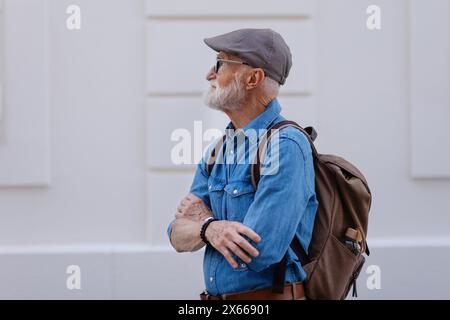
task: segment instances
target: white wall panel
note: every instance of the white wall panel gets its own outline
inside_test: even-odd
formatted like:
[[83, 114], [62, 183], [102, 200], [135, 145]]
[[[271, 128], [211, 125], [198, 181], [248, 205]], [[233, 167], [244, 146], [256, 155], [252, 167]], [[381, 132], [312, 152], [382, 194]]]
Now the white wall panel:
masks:
[[237, 17], [241, 16], [252, 17], [282, 15], [289, 16], [312, 15], [314, 9], [313, 0], [285, 0], [260, 2], [260, 0], [249, 0], [245, 1], [235, 0], [230, 0], [225, 3], [216, 3], [206, 0], [195, 0], [191, 1], [179, 0], [168, 0], [164, 1], [152, 0], [145, 0], [145, 12], [148, 17], [162, 17], [185, 16], [198, 18], [215, 16], [216, 17], [230, 16]]
[[[195, 160], [199, 160], [203, 149], [208, 145], [207, 141], [203, 142], [203, 135], [209, 128], [214, 128], [215, 124], [208, 116], [212, 112], [220, 113], [217, 111], [211, 111], [205, 106], [200, 97], [173, 97], [159, 98], [147, 98], [146, 119], [147, 128], [146, 131], [146, 142], [147, 164], [148, 168], [153, 169], [169, 168], [178, 170], [188, 168], [193, 169], [195, 166]], [[177, 164], [171, 159], [172, 149], [184, 141], [187, 141], [191, 146], [190, 156], [191, 164]], [[191, 139], [183, 139], [172, 141], [170, 136], [177, 130], [187, 131]], [[219, 127], [221, 131], [225, 127]]]
[[3, 133], [2, 125], [3, 103], [4, 105], [3, 97], [4, 75], [4, 25], [3, 4], [3, 0], [0, 0], [0, 137], [1, 137]]
[[[129, 245], [100, 248], [81, 248], [74, 250], [67, 246], [58, 250], [42, 250], [30, 248], [26, 250], [6, 250], [0, 247], [0, 298], [5, 299], [184, 299], [198, 299], [198, 294], [204, 289], [202, 267], [203, 250], [193, 253], [180, 254], [167, 247], [150, 248], [142, 245]], [[448, 239], [435, 239], [434, 243], [428, 239], [415, 238], [410, 241], [392, 238], [387, 241], [379, 241], [371, 247], [371, 254], [363, 268], [357, 281], [358, 291], [358, 300], [365, 299], [450, 299], [450, 280], [445, 275], [450, 267]], [[66, 285], [66, 269], [69, 264], [78, 264], [81, 268], [81, 282], [82, 290], [67, 290]], [[365, 272], [370, 265], [376, 265], [381, 269], [380, 279], [381, 289], [369, 290], [366, 284], [371, 274]], [[421, 263], [417, 257], [427, 261], [438, 262], [431, 264]]]
[[48, 83], [47, 78], [48, 74], [46, 26], [48, 18], [44, 0], [30, 1], [19, 0], [5, 2], [3, 7], [4, 23], [4, 53], [3, 98], [3, 104], [0, 120], [0, 186], [44, 186], [50, 184], [50, 175], [49, 112], [47, 87]]
[[165, 250], [150, 249], [139, 252], [119, 252], [115, 255], [114, 262], [115, 267], [114, 278], [114, 299], [153, 299], [155, 300], [166, 299], [172, 300], [177, 299], [187, 299], [198, 300], [200, 292], [204, 290], [203, 280], [202, 263], [203, 250], [193, 253], [186, 253], [180, 254], [171, 249]]
[[[81, 30], [70, 31], [66, 27], [66, 9], [73, 1], [9, 0], [4, 2], [5, 34], [10, 53], [6, 67], [10, 76], [6, 90], [6, 107], [4, 117], [9, 126], [15, 124], [16, 141], [24, 144], [18, 157], [7, 161], [26, 167], [23, 172], [37, 167], [42, 162], [39, 156], [44, 149], [40, 143], [43, 129], [49, 132], [52, 181], [50, 188], [22, 188], [23, 184], [16, 188], [0, 187], [0, 245], [55, 244], [145, 241], [145, 205], [144, 92], [143, 51], [144, 45], [143, 2], [115, 0], [77, 1], [81, 8]], [[44, 3], [48, 4], [47, 33], [49, 59], [47, 67], [41, 62], [43, 39], [35, 33], [42, 30]], [[49, 74], [49, 101], [51, 122], [45, 120], [48, 115], [41, 107], [41, 99], [45, 89], [34, 68]], [[4, 173], [14, 168], [6, 166], [4, 159], [12, 154], [9, 150], [0, 150], [0, 171]], [[4, 137], [8, 143], [13, 137], [12, 131], [6, 130]]]
[[422, 178], [431, 178], [450, 177], [450, 132], [449, 128], [450, 112], [450, 6], [449, 0], [433, 0], [427, 1], [411, 0], [411, 40], [410, 44], [411, 48], [410, 64], [411, 68], [411, 89], [411, 137], [412, 155], [411, 169], [413, 177]]
[[[25, 251], [18, 254], [17, 251], [11, 250], [5, 253], [0, 251], [0, 299], [111, 299], [113, 287], [111, 280], [113, 275], [112, 252], [81, 252], [75, 253], [68, 251], [67, 247], [61, 252]], [[81, 290], [69, 290], [65, 284], [69, 275], [66, 271], [69, 265], [76, 265], [80, 267]]]
[[193, 179], [193, 171], [179, 173], [175, 172], [170, 173], [166, 172], [149, 172], [147, 175], [147, 236], [150, 244], [160, 246], [160, 245], [167, 246], [171, 245], [166, 231], [169, 224], [174, 218], [177, 207], [180, 201], [188, 192]]
[[294, 121], [304, 127], [311, 126], [318, 130], [317, 112], [316, 99], [314, 96], [303, 97], [281, 96], [278, 99], [282, 108], [281, 114], [288, 120]]

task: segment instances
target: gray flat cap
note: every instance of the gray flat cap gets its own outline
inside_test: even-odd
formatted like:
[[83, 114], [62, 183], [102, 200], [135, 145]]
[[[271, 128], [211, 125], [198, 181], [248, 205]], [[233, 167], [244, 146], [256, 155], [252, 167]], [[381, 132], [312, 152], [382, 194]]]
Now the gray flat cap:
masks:
[[279, 83], [284, 84], [289, 73], [292, 63], [292, 57], [290, 49], [280, 34], [270, 29], [240, 29], [228, 33], [209, 38], [203, 40], [209, 47], [218, 52], [222, 51], [233, 54], [241, 58], [251, 66], [257, 68], [262, 68], [267, 76], [273, 79]]

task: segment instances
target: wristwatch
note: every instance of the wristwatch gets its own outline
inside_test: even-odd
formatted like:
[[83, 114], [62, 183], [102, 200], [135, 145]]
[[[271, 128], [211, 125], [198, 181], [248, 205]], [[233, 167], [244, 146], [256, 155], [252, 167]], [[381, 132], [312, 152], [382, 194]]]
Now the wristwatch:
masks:
[[210, 244], [208, 240], [207, 240], [205, 236], [206, 230], [210, 223], [218, 220], [213, 217], [209, 217], [205, 219], [204, 220], [203, 225], [202, 225], [200, 233], [200, 237], [204, 243], [208, 245]]

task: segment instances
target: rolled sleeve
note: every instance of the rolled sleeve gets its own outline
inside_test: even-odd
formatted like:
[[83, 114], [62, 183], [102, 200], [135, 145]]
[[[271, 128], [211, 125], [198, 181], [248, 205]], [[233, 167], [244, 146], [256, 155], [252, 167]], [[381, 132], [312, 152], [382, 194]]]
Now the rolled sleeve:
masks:
[[[253, 201], [244, 219], [243, 223], [261, 236], [261, 242], [255, 245], [260, 254], [247, 265], [254, 271], [259, 272], [280, 261], [288, 249], [307, 207], [309, 196], [305, 162], [306, 158], [304, 154], [307, 150], [308, 145], [299, 144], [296, 140], [286, 137], [280, 137], [278, 151], [278, 165], [271, 174], [262, 175]], [[275, 154], [272, 150], [272, 159]]]
[[208, 187], [208, 179], [209, 177], [206, 171], [206, 166], [204, 161], [202, 160], [197, 166], [196, 172], [192, 183], [190, 188], [190, 192], [198, 197], [209, 207], [211, 207], [209, 194]]

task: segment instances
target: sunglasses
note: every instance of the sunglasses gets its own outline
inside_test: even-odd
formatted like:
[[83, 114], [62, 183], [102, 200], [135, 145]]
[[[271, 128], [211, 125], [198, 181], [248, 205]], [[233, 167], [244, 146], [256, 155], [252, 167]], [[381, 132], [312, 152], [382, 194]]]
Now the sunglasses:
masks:
[[216, 62], [214, 69], [215, 73], [219, 73], [218, 72], [223, 63], [232, 63], [237, 64], [248, 65], [249, 67], [249, 64], [245, 62], [232, 60], [222, 59], [217, 59]]

